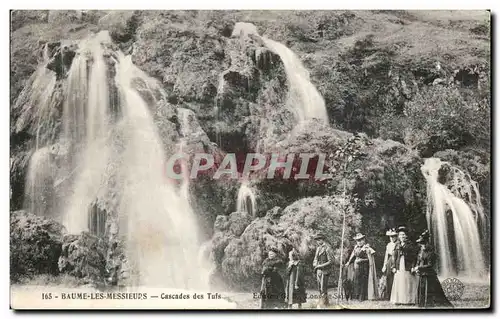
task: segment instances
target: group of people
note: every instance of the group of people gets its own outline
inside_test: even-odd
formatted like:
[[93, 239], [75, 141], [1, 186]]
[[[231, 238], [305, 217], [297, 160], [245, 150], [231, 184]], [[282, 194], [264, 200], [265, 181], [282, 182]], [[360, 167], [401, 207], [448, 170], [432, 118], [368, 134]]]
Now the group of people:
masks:
[[[375, 250], [365, 240], [365, 235], [358, 233], [353, 239], [357, 242], [342, 269], [342, 297], [348, 300], [355, 299], [360, 301], [382, 299], [387, 300], [397, 305], [417, 305], [421, 307], [452, 307], [444, 293], [434, 268], [437, 256], [429, 242], [429, 234], [427, 230], [420, 235], [415, 244], [408, 239], [408, 230], [404, 227], [396, 229], [388, 230], [386, 234], [389, 238], [381, 271], [382, 277], [378, 279], [375, 263]], [[282, 264], [275, 249], [271, 249], [263, 263], [261, 293], [261, 308], [292, 308], [295, 303], [300, 309], [307, 299], [304, 275], [304, 266], [297, 251], [293, 248], [289, 253], [289, 260], [285, 273], [285, 281], [279, 271]], [[333, 269], [334, 253], [332, 248], [323, 234], [318, 234], [315, 238], [317, 246], [313, 262], [314, 273], [318, 286], [319, 294], [318, 307], [325, 307], [329, 306], [328, 289], [328, 282]]]
[[411, 305], [416, 304], [421, 307], [452, 307], [452, 305], [446, 297], [439, 281], [435, 270], [436, 254], [429, 242], [429, 232], [426, 231], [420, 235], [416, 241], [417, 246], [408, 239], [407, 229], [404, 227], [398, 227], [397, 233], [394, 229], [387, 231], [386, 235], [390, 237], [390, 242], [387, 244], [382, 272], [385, 276], [387, 283], [383, 292], [384, 297], [395, 304]]

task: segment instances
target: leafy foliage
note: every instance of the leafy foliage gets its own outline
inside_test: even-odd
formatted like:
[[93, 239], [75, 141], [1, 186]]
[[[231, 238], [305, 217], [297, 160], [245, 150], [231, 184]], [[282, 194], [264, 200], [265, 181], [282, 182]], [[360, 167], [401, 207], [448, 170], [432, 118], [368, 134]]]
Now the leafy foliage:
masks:
[[15, 282], [38, 275], [43, 274], [57, 275], [59, 273], [57, 264], [61, 250], [62, 242], [63, 226], [52, 220], [36, 216], [23, 211], [17, 211], [10, 214], [10, 271], [11, 281]]
[[455, 87], [434, 86], [417, 94], [415, 99], [405, 105], [405, 119], [404, 139], [406, 144], [413, 148], [419, 149], [425, 155], [429, 156], [439, 150], [452, 149], [460, 149], [464, 147], [474, 145], [489, 149], [490, 139], [490, 110], [489, 105], [484, 106], [483, 101], [470, 101]]

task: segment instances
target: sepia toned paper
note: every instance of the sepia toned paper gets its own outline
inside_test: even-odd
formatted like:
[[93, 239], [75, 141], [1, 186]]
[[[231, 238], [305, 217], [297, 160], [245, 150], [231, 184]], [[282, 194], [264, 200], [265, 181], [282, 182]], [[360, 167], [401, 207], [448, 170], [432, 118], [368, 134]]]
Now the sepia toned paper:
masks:
[[244, 11], [62, 10], [12, 10], [10, 24], [10, 256], [11, 308], [17, 310], [90, 309], [235, 309], [270, 310], [489, 309], [491, 304], [491, 48], [491, 15], [489, 11], [441, 10]]

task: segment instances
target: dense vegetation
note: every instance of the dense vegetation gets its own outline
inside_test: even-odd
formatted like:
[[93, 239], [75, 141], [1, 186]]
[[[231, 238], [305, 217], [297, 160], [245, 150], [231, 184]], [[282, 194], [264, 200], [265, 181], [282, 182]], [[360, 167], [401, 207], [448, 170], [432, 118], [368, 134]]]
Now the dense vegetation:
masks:
[[[345, 189], [350, 199], [348, 235], [358, 230], [368, 234], [368, 239], [379, 253], [383, 252], [385, 228], [406, 224], [417, 234], [425, 224], [425, 183], [419, 169], [424, 157], [440, 157], [467, 171], [479, 183], [487, 215], [490, 215], [490, 16], [487, 12], [325, 11], [175, 11], [51, 12], [13, 11], [11, 28], [11, 105], [15, 104], [21, 91], [37, 67], [43, 44], [80, 39], [97, 30], [109, 30], [114, 41], [143, 70], [160, 81], [168, 96], [168, 107], [155, 111], [155, 118], [165, 141], [174, 129], [175, 116], [160, 111], [180, 107], [192, 110], [203, 132], [192, 144], [207, 147], [210, 141], [216, 143], [218, 152], [280, 151], [289, 153], [318, 152], [333, 154], [328, 163], [335, 177], [329, 183], [285, 183], [278, 180], [259, 180], [252, 185], [257, 191], [260, 218], [252, 221], [234, 212], [238, 184], [201, 180], [191, 187], [193, 202], [202, 222], [205, 236], [212, 239], [219, 274], [228, 283], [254, 282], [267, 247], [276, 246], [284, 253], [295, 246], [308, 261], [313, 248], [309, 240], [313, 226], [320, 225], [330, 238], [335, 248], [339, 248], [339, 215], [346, 208], [337, 204]], [[309, 128], [297, 136], [285, 135], [293, 126], [290, 115], [282, 109], [288, 84], [279, 57], [266, 50], [255, 38], [230, 38], [234, 24], [239, 21], [254, 23], [262, 35], [285, 44], [297, 53], [310, 72], [311, 79], [325, 99], [330, 122], [329, 128], [312, 123]], [[23, 200], [25, 172], [34, 141], [29, 129], [16, 129], [20, 111], [11, 109], [11, 210], [21, 209]], [[29, 265], [18, 271], [24, 274], [54, 272], [52, 263], [47, 269], [34, 269]], [[102, 280], [104, 272], [88, 270], [86, 274]], [[10, 248], [22, 250], [17, 236]]]

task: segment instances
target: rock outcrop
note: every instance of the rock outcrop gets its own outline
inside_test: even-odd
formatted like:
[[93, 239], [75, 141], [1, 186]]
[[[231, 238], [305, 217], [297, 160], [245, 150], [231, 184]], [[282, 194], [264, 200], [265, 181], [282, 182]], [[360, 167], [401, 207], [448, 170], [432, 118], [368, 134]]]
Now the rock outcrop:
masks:
[[36, 275], [45, 274], [55, 275], [59, 274], [58, 263], [59, 256], [62, 250], [64, 227], [58, 223], [50, 219], [36, 216], [24, 211], [11, 212], [10, 219], [10, 270], [11, 281], [15, 282], [26, 277], [30, 278]]
[[86, 283], [101, 286], [105, 284], [106, 276], [106, 244], [101, 238], [94, 236], [86, 232], [84, 232], [79, 235], [64, 235], [61, 254], [58, 263], [59, 271], [84, 280]]
[[[341, 196], [326, 196], [324, 197], [310, 197], [296, 201], [284, 209], [276, 207], [268, 211], [264, 217], [250, 221], [246, 215], [239, 213], [233, 213], [228, 217], [219, 215], [214, 226], [215, 232], [212, 243], [212, 247], [218, 269], [221, 275], [231, 284], [241, 287], [255, 288], [260, 285], [260, 274], [263, 261], [266, 257], [269, 249], [273, 248], [278, 250], [282, 259], [286, 259], [289, 251], [293, 248], [298, 251], [306, 266], [306, 274], [311, 285], [313, 281], [312, 270], [312, 260], [314, 256], [315, 248], [314, 235], [318, 232], [324, 233], [335, 251], [336, 263], [334, 269], [338, 269], [338, 262], [340, 258], [340, 235], [342, 231], [342, 211], [346, 213], [345, 249], [351, 246], [350, 239], [361, 224], [361, 216], [355, 212], [355, 202], [347, 201], [344, 206]], [[344, 258], [348, 252], [344, 250]]]

